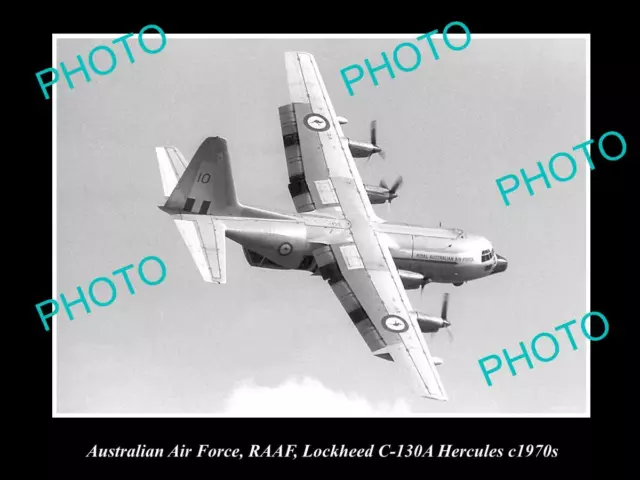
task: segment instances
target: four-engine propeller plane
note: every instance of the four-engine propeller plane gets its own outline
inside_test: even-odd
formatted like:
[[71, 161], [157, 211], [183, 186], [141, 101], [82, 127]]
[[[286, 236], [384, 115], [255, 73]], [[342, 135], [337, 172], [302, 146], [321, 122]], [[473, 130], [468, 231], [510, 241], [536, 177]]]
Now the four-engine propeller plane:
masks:
[[278, 213], [244, 205], [238, 201], [230, 165], [230, 158], [226, 140], [220, 137], [209, 137], [200, 146], [188, 164], [178, 150], [172, 147], [156, 147], [166, 203], [158, 208], [171, 215], [205, 282], [226, 284], [226, 238], [240, 244], [249, 265], [263, 268], [307, 271], [326, 280], [374, 356], [400, 364], [411, 373], [421, 396], [445, 401], [447, 396], [436, 367], [442, 360], [432, 356], [422, 333], [436, 332], [451, 325], [446, 317], [447, 297], [440, 318], [414, 311], [405, 290], [421, 288], [431, 282], [460, 284], [506, 271], [507, 261], [495, 253], [492, 244], [484, 237], [466, 233], [458, 229], [431, 228], [386, 222], [374, 213], [372, 203], [354, 162], [349, 140], [343, 135], [341, 118], [337, 116], [313, 56], [302, 52], [286, 52], [285, 59], [291, 103], [280, 108], [280, 120], [289, 179], [289, 189], [297, 214]]

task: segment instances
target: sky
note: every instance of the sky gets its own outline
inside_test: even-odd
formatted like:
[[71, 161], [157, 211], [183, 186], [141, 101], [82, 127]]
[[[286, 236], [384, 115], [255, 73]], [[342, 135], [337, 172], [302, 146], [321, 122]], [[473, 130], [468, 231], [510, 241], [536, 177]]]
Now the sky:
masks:
[[[515, 363], [517, 375], [512, 377], [505, 363], [488, 387], [477, 361], [506, 349], [515, 357], [521, 340], [529, 347], [533, 337], [588, 312], [586, 293], [586, 160], [577, 154], [578, 171], [573, 180], [546, 188], [541, 179], [532, 183], [536, 195], [529, 197], [523, 183], [506, 208], [495, 184], [496, 179], [522, 169], [534, 176], [538, 160], [546, 166], [551, 155], [586, 141], [586, 39], [490, 39], [475, 37], [464, 51], [452, 51], [436, 38], [440, 60], [434, 60], [425, 44], [422, 65], [413, 72], [397, 72], [394, 80], [381, 71], [377, 88], [368, 79], [354, 85], [355, 96], [349, 96], [339, 70], [368, 58], [374, 66], [403, 39], [168, 39], [163, 51], [148, 56], [132, 41], [133, 65], [120, 50], [115, 71], [86, 83], [78, 73], [72, 91], [60, 80], [57, 90], [57, 291], [74, 300], [77, 285], [86, 291], [91, 281], [154, 254], [166, 263], [167, 277], [157, 286], [144, 285], [133, 270], [134, 296], [119, 282], [115, 303], [86, 315], [81, 305], [74, 307], [75, 320], [57, 316], [57, 412], [67, 414], [214, 414], [240, 416], [357, 416], [434, 414], [580, 414], [586, 410], [586, 341], [577, 327], [574, 331], [579, 348], [573, 352], [566, 338], [558, 335], [560, 351], [555, 360], [528, 368], [523, 360]], [[462, 285], [429, 285], [422, 296], [415, 290], [407, 292], [416, 311], [438, 314], [444, 292], [450, 292], [449, 316], [453, 341], [444, 332], [427, 339], [431, 353], [445, 360], [438, 368], [450, 401], [445, 403], [416, 397], [405, 374], [394, 363], [374, 358], [326, 282], [305, 272], [250, 268], [237, 244], [227, 240], [228, 279], [225, 285], [204, 283], [171, 218], [156, 207], [165, 201], [154, 147], [175, 145], [188, 161], [206, 136], [226, 137], [237, 192], [242, 204], [293, 213], [277, 107], [289, 103], [283, 52], [294, 50], [313, 52], [337, 113], [350, 121], [342, 130], [353, 140], [368, 141], [370, 120], [377, 119], [379, 144], [386, 150], [386, 159], [356, 160], [365, 184], [391, 183], [401, 174], [405, 181], [394, 204], [373, 207], [386, 221], [459, 228], [487, 237], [510, 264], [506, 272]], [[57, 58], [73, 68], [76, 56], [110, 41], [106, 39], [59, 39]], [[562, 164], [557, 172], [565, 176], [570, 169]], [[550, 354], [550, 347], [540, 345], [540, 354]]]

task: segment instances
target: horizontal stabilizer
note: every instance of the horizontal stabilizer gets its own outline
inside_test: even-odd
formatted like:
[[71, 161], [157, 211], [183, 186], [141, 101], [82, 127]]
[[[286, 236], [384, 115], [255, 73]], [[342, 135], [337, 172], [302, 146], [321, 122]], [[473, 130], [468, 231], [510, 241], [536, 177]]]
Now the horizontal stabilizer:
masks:
[[190, 220], [174, 219], [177, 227], [194, 260], [199, 271], [205, 281], [211, 283], [226, 284], [226, 259], [225, 226], [219, 221], [207, 216], [203, 216], [197, 220]]
[[179, 150], [174, 147], [156, 147], [156, 153], [159, 165], [162, 183], [165, 197], [169, 197], [175, 188], [180, 178], [184, 173], [187, 167], [187, 163]]

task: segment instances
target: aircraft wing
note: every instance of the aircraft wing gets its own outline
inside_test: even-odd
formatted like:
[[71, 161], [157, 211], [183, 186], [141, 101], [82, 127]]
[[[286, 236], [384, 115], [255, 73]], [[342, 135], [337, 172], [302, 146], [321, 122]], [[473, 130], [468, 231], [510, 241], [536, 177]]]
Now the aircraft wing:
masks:
[[345, 138], [315, 60], [311, 54], [300, 52], [288, 52], [284, 55], [291, 103], [280, 108], [280, 119], [289, 177], [289, 190], [297, 211], [301, 213], [314, 211], [330, 213], [343, 218], [350, 211], [356, 211], [370, 218], [376, 217]]
[[403, 286], [388, 248], [385, 244], [383, 234], [366, 227], [356, 227], [351, 229], [353, 241], [323, 247], [313, 252], [322, 275], [329, 284], [373, 354], [378, 357], [398, 363], [408, 372], [420, 394], [429, 398], [446, 401], [447, 396], [438, 372]]
[[289, 189], [299, 212], [319, 211], [347, 220], [350, 224], [348, 239], [336, 244], [324, 246], [313, 252], [322, 275], [330, 285], [370, 349], [376, 356], [397, 362], [410, 372], [423, 396], [446, 401], [446, 394], [389, 250], [385, 234], [376, 231], [373, 224], [381, 220], [374, 213], [315, 61], [311, 54], [299, 52], [286, 52], [285, 57], [292, 105], [280, 109], [283, 133], [290, 177]]

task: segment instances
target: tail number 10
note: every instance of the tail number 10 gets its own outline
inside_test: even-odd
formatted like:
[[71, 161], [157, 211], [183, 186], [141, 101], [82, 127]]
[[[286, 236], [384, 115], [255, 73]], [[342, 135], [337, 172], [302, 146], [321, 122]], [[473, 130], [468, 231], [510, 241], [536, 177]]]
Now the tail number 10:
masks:
[[210, 174], [206, 173], [200, 173], [197, 178], [196, 182], [199, 183], [208, 183], [210, 180]]

